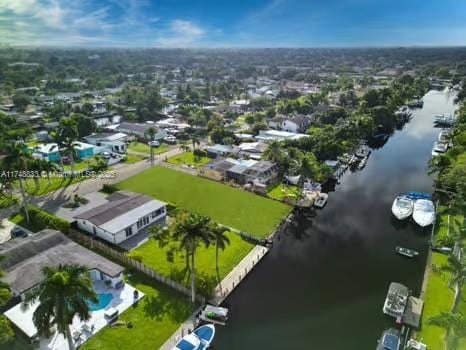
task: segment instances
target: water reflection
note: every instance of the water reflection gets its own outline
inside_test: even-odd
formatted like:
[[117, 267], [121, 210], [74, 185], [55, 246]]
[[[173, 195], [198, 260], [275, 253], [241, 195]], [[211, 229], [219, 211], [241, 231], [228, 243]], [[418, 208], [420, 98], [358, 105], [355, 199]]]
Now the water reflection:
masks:
[[[382, 147], [373, 151], [364, 170], [346, 173], [339, 184], [330, 186], [329, 202], [323, 210], [305, 212], [277, 237], [271, 252], [257, 268], [227, 300], [225, 304], [231, 308], [231, 320], [228, 326], [219, 330], [215, 345], [217, 349], [374, 349], [377, 339], [384, 328], [393, 325], [393, 321], [384, 317], [381, 311], [387, 288], [391, 280], [407, 284], [415, 293], [419, 292], [426, 258], [428, 233], [408, 221], [399, 222], [392, 217], [390, 210], [394, 196], [409, 190], [432, 192], [432, 178], [425, 174], [432, 147], [439, 130], [433, 128], [433, 114], [454, 112], [454, 94], [442, 92], [429, 92], [424, 98], [424, 108], [414, 111], [412, 120], [401, 130], [394, 133]], [[402, 245], [419, 251], [420, 255], [413, 261], [394, 254], [395, 245]]]

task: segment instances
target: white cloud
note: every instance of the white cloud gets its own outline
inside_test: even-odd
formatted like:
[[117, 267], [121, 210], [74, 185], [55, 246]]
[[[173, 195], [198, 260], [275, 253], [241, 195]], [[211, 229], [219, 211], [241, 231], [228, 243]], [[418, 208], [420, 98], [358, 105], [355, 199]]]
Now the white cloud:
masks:
[[165, 47], [182, 47], [191, 46], [199, 43], [199, 41], [208, 33], [205, 29], [197, 25], [190, 21], [179, 19], [171, 21], [167, 31], [166, 31], [165, 35], [160, 37], [156, 40], [156, 44]]

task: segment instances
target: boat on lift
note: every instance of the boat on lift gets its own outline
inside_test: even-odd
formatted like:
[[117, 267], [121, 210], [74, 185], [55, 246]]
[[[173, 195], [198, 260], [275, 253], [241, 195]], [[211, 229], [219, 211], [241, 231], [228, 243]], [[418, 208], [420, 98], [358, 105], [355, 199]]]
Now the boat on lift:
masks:
[[396, 197], [392, 205], [392, 212], [395, 217], [399, 220], [403, 220], [407, 218], [412, 215], [413, 211], [414, 204], [414, 200], [411, 198], [405, 195], [401, 195], [397, 197]]
[[193, 332], [188, 334], [181, 339], [175, 346], [172, 350], [203, 350], [209, 348], [214, 338], [215, 334], [215, 326], [212, 324], [208, 324], [196, 328]]
[[314, 202], [314, 206], [318, 208], [323, 208], [326, 204], [328, 200], [328, 194], [324, 193], [319, 193], [319, 194], [315, 201]]
[[384, 331], [378, 343], [376, 350], [400, 350], [401, 344], [401, 340], [400, 336], [401, 334], [399, 330], [392, 328], [391, 328]]
[[371, 152], [369, 147], [368, 146], [363, 144], [364, 145], [359, 146], [358, 150], [355, 153], [356, 157], [360, 158], [364, 158], [368, 156], [370, 153]]

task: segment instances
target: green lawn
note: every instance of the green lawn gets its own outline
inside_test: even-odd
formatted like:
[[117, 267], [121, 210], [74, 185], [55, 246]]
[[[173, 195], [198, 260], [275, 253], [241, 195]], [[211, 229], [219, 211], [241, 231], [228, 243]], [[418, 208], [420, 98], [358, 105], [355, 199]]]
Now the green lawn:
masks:
[[29, 230], [29, 231], [36, 232], [40, 231], [46, 227], [42, 226], [36, 223], [31, 221], [27, 223], [25, 218], [22, 213], [18, 213], [14, 215], [12, 215], [9, 219], [10, 221], [25, 228]]
[[266, 194], [271, 198], [279, 200], [282, 200], [286, 198], [295, 199], [297, 199], [300, 193], [300, 189], [297, 186], [281, 184], [279, 184], [273, 188]]
[[147, 158], [148, 157], [140, 156], [142, 155], [128, 153], [126, 156], [126, 160], [124, 162], [128, 164], [132, 164], [138, 162]]
[[197, 167], [199, 167], [208, 163], [212, 160], [211, 158], [199, 156], [195, 156], [192, 152], [187, 152], [168, 158], [168, 163], [170, 163], [180, 165], [187, 165]]
[[214, 221], [249, 233], [260, 237], [264, 237], [270, 234], [273, 230], [292, 209], [289, 205], [275, 201], [219, 183], [167, 168], [156, 166], [117, 184], [117, 188], [147, 194], [163, 201], [172, 203], [187, 210], [211, 217]]
[[[140, 142], [131, 142], [128, 146], [128, 150], [131, 151], [139, 153], [143, 153], [150, 154], [150, 148], [148, 144]], [[170, 146], [166, 144], [162, 144], [158, 147], [153, 147], [154, 154], [159, 154], [167, 152], [170, 148]]]
[[[427, 324], [430, 318], [443, 312], [449, 312], [452, 306], [454, 295], [453, 290], [448, 287], [448, 282], [450, 278], [450, 274], [446, 272], [441, 272], [431, 271], [424, 300], [424, 309], [422, 319], [422, 328], [418, 335], [418, 339], [427, 345], [430, 350], [445, 350], [444, 340], [446, 332], [443, 328]], [[432, 264], [436, 266], [442, 266], [448, 263], [447, 256], [443, 254], [432, 252]]]
[[[156, 241], [152, 239], [145, 244], [132, 251], [131, 255], [141, 257], [143, 263], [151, 267], [158, 272], [189, 287], [189, 275], [185, 269], [185, 255], [181, 252], [177, 252], [174, 257], [173, 262], [167, 260], [167, 251], [171, 248], [167, 247], [161, 249]], [[218, 282], [215, 263], [215, 245], [208, 248], [202, 246], [198, 248], [196, 256], [196, 267], [198, 275], [198, 283], [201, 290], [206, 294], [212, 291]], [[231, 244], [227, 246], [224, 251], [219, 250], [219, 271], [220, 279], [222, 279], [249, 253], [253, 246], [234, 233], [227, 234]]]
[[195, 308], [190, 302], [188, 297], [178, 294], [173, 290], [154, 282], [148, 278], [139, 274], [133, 274], [127, 278], [127, 282], [144, 293], [145, 297], [139, 302], [137, 306], [131, 307], [119, 316], [119, 321], [131, 321], [134, 328], [128, 328], [123, 326], [111, 328], [107, 327], [100, 331], [81, 347], [81, 349], [88, 350], [99, 350], [130, 349], [134, 350], [145, 349], [159, 349], [163, 344], [189, 316], [193, 312]]
[[[80, 177], [72, 178], [68, 178], [50, 177], [49, 181], [46, 177], [39, 177], [39, 187], [36, 186], [36, 182], [32, 179], [26, 179], [25, 186], [26, 192], [32, 195], [38, 196], [66, 187], [70, 185], [84, 180], [84, 178], [78, 178]], [[19, 187], [19, 185], [16, 186]]]

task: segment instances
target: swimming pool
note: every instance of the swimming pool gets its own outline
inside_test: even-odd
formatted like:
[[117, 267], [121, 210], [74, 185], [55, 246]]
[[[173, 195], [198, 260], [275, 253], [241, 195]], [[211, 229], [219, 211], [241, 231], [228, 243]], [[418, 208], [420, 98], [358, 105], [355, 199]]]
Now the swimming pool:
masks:
[[100, 294], [97, 294], [98, 302], [96, 303], [89, 301], [87, 303], [91, 311], [97, 311], [103, 309], [105, 309], [111, 302], [113, 298], [113, 295], [109, 293], [104, 293]]

